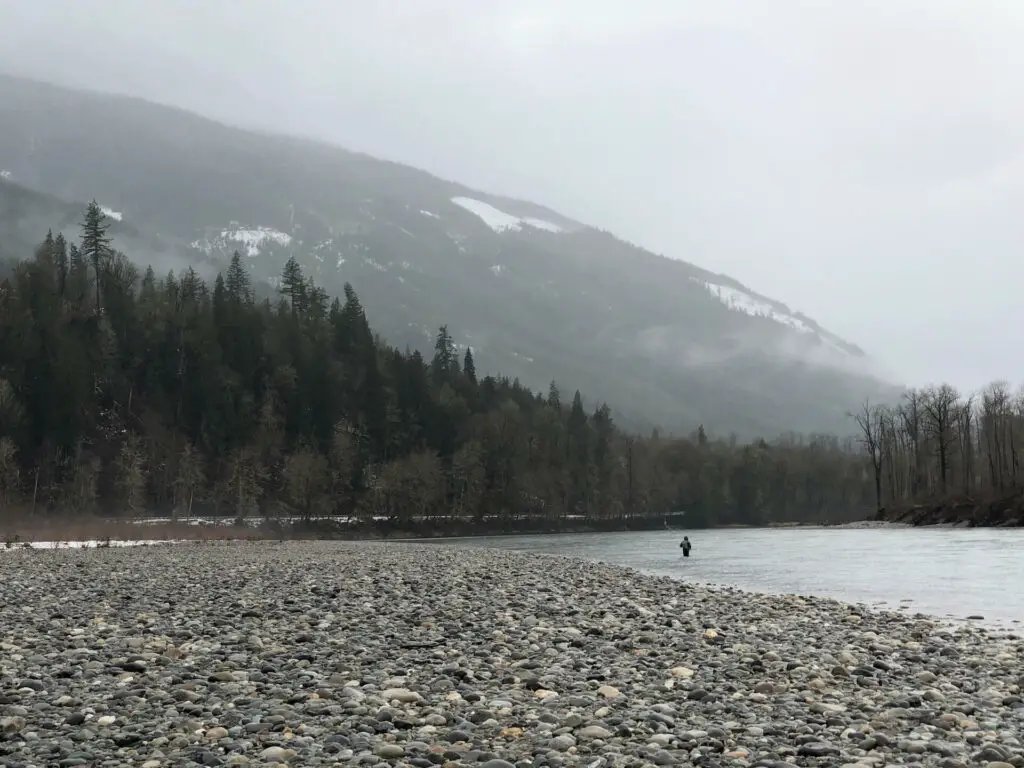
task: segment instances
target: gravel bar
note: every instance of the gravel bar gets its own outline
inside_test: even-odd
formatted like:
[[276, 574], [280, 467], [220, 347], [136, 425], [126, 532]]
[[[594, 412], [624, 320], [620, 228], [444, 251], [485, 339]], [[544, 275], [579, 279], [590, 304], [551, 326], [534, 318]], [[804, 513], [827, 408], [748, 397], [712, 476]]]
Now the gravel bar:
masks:
[[1017, 638], [972, 627], [808, 597], [771, 597], [642, 575], [627, 568], [540, 555], [417, 544], [266, 542], [115, 549], [0, 552], [0, 766], [243, 766], [247, 765], [544, 766], [881, 766], [896, 765], [1024, 767], [1024, 646]]

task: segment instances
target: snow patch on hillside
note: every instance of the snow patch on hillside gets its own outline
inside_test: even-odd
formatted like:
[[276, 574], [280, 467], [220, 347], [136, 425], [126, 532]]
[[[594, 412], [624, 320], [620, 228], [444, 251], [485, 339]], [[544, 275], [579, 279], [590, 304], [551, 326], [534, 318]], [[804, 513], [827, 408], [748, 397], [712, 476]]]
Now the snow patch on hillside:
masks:
[[0, 169], [0, 179], [7, 181], [13, 180], [13, 174], [9, 171]]
[[830, 351], [843, 356], [850, 357], [854, 357], [853, 353], [842, 344], [838, 338], [827, 332], [820, 332], [818, 335], [820, 339]]
[[531, 217], [526, 217], [521, 220], [525, 225], [555, 233], [564, 231], [561, 226], [545, 220]]
[[213, 240], [205, 239], [193, 241], [190, 245], [210, 256], [214, 249], [234, 249], [241, 245], [240, 251], [250, 258], [258, 256], [261, 248], [266, 245], [271, 244], [282, 246], [289, 246], [292, 241], [292, 236], [272, 228], [259, 226], [255, 228], [241, 228], [223, 229]]
[[702, 280], [692, 276], [691, 280], [700, 284], [729, 308], [751, 316], [763, 317], [789, 327], [799, 332], [811, 334], [816, 333], [814, 329], [798, 318], [780, 311], [772, 304], [766, 301], [755, 297], [739, 289]]
[[701, 285], [730, 309], [752, 316], [768, 319], [787, 327], [801, 334], [816, 337], [830, 353], [834, 353], [833, 359], [837, 356], [848, 360], [857, 356], [845, 344], [842, 340], [822, 329], [813, 327], [800, 318], [780, 309], [777, 305], [739, 289], [691, 277], [690, 280]]
[[502, 265], [494, 265], [489, 268], [496, 276], [501, 274], [506, 268]]
[[118, 221], [122, 221], [123, 216], [122, 212], [116, 211], [107, 206], [100, 205], [101, 212], [107, 217], [114, 220]]
[[424, 210], [420, 210], [420, 213], [425, 216], [436, 219], [438, 219], [441, 217], [437, 214]]
[[518, 217], [500, 210], [485, 202], [465, 197], [452, 197], [451, 202], [477, 216], [496, 232], [501, 232], [509, 230], [520, 230], [523, 226], [527, 226], [552, 232], [562, 232], [563, 228], [556, 224], [542, 219], [527, 217]]
[[243, 245], [247, 256], [252, 257], [256, 256], [263, 245], [270, 243], [288, 247], [292, 239], [290, 235], [271, 228], [263, 227], [258, 227], [254, 229], [244, 229], [222, 230], [219, 237], [225, 241], [236, 242]]
[[238, 249], [250, 258], [258, 256], [261, 248], [269, 244], [281, 246], [289, 246], [292, 242], [292, 236], [288, 234], [269, 227], [260, 226], [255, 228], [240, 228], [222, 229], [219, 234], [211, 240], [206, 238], [196, 240], [191, 243], [192, 247], [210, 256], [215, 249], [228, 250]]

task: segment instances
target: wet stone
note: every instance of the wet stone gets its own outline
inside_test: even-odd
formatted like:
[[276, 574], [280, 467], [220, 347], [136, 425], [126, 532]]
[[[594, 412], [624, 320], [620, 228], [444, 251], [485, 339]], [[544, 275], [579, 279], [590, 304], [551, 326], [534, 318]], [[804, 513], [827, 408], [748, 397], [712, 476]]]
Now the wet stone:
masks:
[[[955, 625], [905, 612], [880, 612], [819, 598], [763, 595], [692, 585], [603, 564], [501, 551], [414, 544], [291, 542], [84, 550], [0, 551], [0, 766], [318, 766], [338, 765], [503, 768], [648, 768], [652, 766], [914, 766], [1024, 768], [1024, 705], [1021, 640], [986, 631], [977, 621]], [[43, 612], [23, 610], [26, 584]]]

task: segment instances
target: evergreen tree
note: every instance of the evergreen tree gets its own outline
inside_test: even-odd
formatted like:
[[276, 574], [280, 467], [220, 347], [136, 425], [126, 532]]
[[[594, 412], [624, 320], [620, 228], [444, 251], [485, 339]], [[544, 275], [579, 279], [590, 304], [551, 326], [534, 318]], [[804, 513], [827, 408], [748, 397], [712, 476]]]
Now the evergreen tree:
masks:
[[237, 250], [233, 252], [224, 280], [228, 296], [234, 303], [250, 303], [252, 299], [252, 292], [250, 275]]
[[477, 382], [477, 378], [475, 364], [471, 348], [467, 346], [463, 364], [463, 371], [468, 380], [475, 385]]
[[58, 233], [52, 249], [54, 266], [56, 271], [58, 293], [63, 299], [66, 295], [69, 267], [69, 258], [66, 240], [62, 233]]
[[549, 385], [549, 389], [547, 401], [551, 406], [557, 410], [561, 410], [561, 398], [560, 391], [555, 381], [551, 381]]
[[217, 326], [221, 327], [226, 324], [228, 317], [227, 310], [228, 292], [225, 284], [225, 280], [223, 274], [218, 274], [215, 280], [213, 295], [213, 309], [214, 321]]
[[80, 251], [83, 259], [92, 266], [95, 286], [96, 311], [98, 315], [102, 311], [101, 284], [108, 260], [112, 257], [113, 251], [111, 247], [112, 239], [108, 234], [110, 223], [97, 202], [93, 200], [87, 207], [81, 227], [81, 240]]
[[88, 262], [76, 244], [69, 245], [69, 264], [68, 299], [74, 308], [80, 310], [85, 308], [89, 287]]
[[47, 269], [52, 269], [54, 266], [53, 260], [54, 250], [54, 240], [51, 229], [47, 234], [43, 242], [36, 248], [35, 257], [35, 261]]
[[293, 315], [304, 315], [307, 304], [307, 285], [300, 266], [296, 258], [292, 256], [287, 261], [282, 272], [280, 293], [288, 298], [289, 304]]
[[310, 279], [307, 284], [305, 293], [307, 306], [307, 312], [310, 318], [316, 321], [320, 321], [324, 319], [328, 316], [328, 306], [330, 298], [324, 289], [318, 286]]
[[335, 327], [335, 349], [343, 356], [351, 359], [356, 355], [358, 350], [364, 350], [373, 344], [372, 335], [360, 300], [351, 284], [346, 282], [344, 286], [345, 301], [340, 311], [333, 314], [333, 323]]
[[441, 325], [435, 341], [434, 354], [431, 365], [432, 374], [438, 383], [449, 380], [452, 374], [455, 373], [458, 365], [457, 350], [455, 343], [450, 334], [446, 325]]

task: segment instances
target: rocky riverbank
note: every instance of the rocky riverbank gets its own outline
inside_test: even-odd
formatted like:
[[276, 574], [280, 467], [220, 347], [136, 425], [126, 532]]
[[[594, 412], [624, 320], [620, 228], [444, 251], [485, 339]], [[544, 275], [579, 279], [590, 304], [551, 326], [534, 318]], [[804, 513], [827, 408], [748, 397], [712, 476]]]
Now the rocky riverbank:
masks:
[[1010, 494], [994, 498], [980, 499], [961, 495], [933, 501], [891, 506], [880, 511], [872, 517], [873, 521], [904, 524], [914, 526], [1009, 527], [1024, 527], [1024, 492], [1016, 491]]
[[856, 530], [867, 529], [898, 528], [906, 528], [911, 527], [909, 523], [890, 522], [882, 520], [872, 519], [871, 520], [857, 521], [833, 525], [819, 526], [823, 528], [834, 529], [852, 529]]
[[951, 628], [923, 617], [871, 612], [825, 599], [768, 597], [692, 586], [615, 567], [541, 556], [430, 545], [296, 542], [187, 545], [147, 548], [4, 552], [0, 557], [0, 766], [390, 765], [509, 766], [822, 765], [1024, 766], [1021, 641], [973, 627]]

